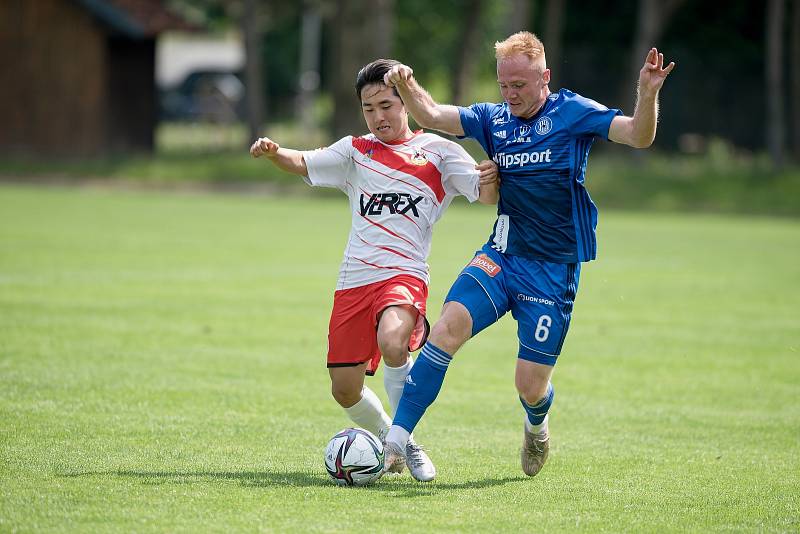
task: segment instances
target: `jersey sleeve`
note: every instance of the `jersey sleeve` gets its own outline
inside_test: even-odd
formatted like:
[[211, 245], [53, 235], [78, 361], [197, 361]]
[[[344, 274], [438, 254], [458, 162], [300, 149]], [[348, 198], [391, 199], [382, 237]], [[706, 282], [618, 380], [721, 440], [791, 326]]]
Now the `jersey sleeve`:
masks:
[[466, 151], [462, 146], [449, 140], [443, 148], [443, 156], [442, 181], [445, 192], [449, 195], [454, 196], [462, 195], [473, 203], [479, 197], [479, 173], [475, 168], [476, 162]]
[[345, 184], [353, 169], [352, 148], [352, 136], [346, 136], [328, 147], [302, 152], [309, 175], [303, 180], [311, 186], [332, 187], [345, 190]]
[[614, 117], [623, 113], [618, 109], [610, 109], [595, 101], [576, 94], [571, 94], [560, 108], [559, 113], [565, 121], [571, 134], [578, 136], [599, 136], [607, 140], [610, 124]]
[[497, 106], [489, 103], [478, 103], [467, 107], [459, 107], [459, 113], [462, 127], [464, 134], [463, 138], [474, 138], [482, 147], [486, 153], [491, 155], [491, 134], [490, 127], [492, 110]]

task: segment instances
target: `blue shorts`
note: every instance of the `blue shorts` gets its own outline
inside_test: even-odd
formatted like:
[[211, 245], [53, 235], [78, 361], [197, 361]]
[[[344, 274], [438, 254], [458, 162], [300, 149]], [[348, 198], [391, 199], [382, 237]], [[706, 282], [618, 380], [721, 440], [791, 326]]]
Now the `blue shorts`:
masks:
[[503, 254], [493, 249], [487, 243], [475, 256], [460, 274], [447, 295], [445, 302], [455, 301], [464, 305], [471, 315], [473, 322], [472, 332], [473, 336], [497, 321], [509, 310], [518, 324], [519, 358], [547, 365], [555, 365], [568, 330], [574, 299], [577, 291], [580, 269], [580, 263], [560, 264]]

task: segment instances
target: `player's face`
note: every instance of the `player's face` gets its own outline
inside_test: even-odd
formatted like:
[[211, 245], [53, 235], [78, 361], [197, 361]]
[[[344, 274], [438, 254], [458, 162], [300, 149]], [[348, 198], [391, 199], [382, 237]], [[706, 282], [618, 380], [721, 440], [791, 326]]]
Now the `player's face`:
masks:
[[371, 133], [375, 135], [380, 141], [387, 142], [409, 138], [412, 134], [408, 125], [408, 115], [401, 99], [395, 94], [393, 89], [389, 88], [382, 84], [370, 84], [361, 89], [361, 99], [362, 111], [367, 125]]
[[536, 62], [521, 53], [497, 61], [497, 74], [501, 95], [508, 104], [511, 112], [514, 116], [527, 119], [531, 117], [540, 109], [549, 93], [547, 85], [550, 80], [550, 71], [540, 62]]

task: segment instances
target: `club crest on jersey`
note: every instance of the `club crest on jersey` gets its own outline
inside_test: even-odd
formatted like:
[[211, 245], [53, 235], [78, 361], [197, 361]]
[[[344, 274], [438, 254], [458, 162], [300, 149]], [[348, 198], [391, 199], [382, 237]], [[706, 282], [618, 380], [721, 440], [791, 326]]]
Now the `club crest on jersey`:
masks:
[[543, 136], [549, 133], [552, 129], [552, 120], [547, 116], [543, 116], [536, 122], [535, 127], [535, 131], [537, 135]]
[[468, 266], [473, 266], [478, 268], [486, 272], [489, 276], [494, 277], [502, 269], [485, 254], [480, 254], [475, 256]]
[[367, 152], [363, 154], [364, 161], [365, 160], [372, 160], [374, 152], [374, 149], [370, 148]]
[[423, 166], [428, 163], [428, 160], [424, 153], [420, 151], [414, 151], [414, 152], [410, 160], [412, 164], [419, 166]]

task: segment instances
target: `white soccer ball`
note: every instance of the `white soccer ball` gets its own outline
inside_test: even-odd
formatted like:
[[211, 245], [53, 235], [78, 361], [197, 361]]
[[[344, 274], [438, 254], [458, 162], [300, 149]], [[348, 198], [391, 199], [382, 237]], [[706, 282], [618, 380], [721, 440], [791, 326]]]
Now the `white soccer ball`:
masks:
[[335, 435], [328, 443], [325, 454], [325, 463], [327, 472], [338, 485], [347, 486], [355, 485], [359, 486], [368, 485], [379, 478], [384, 466], [384, 453], [381, 441], [371, 433], [363, 429], [357, 428], [346, 428]]

